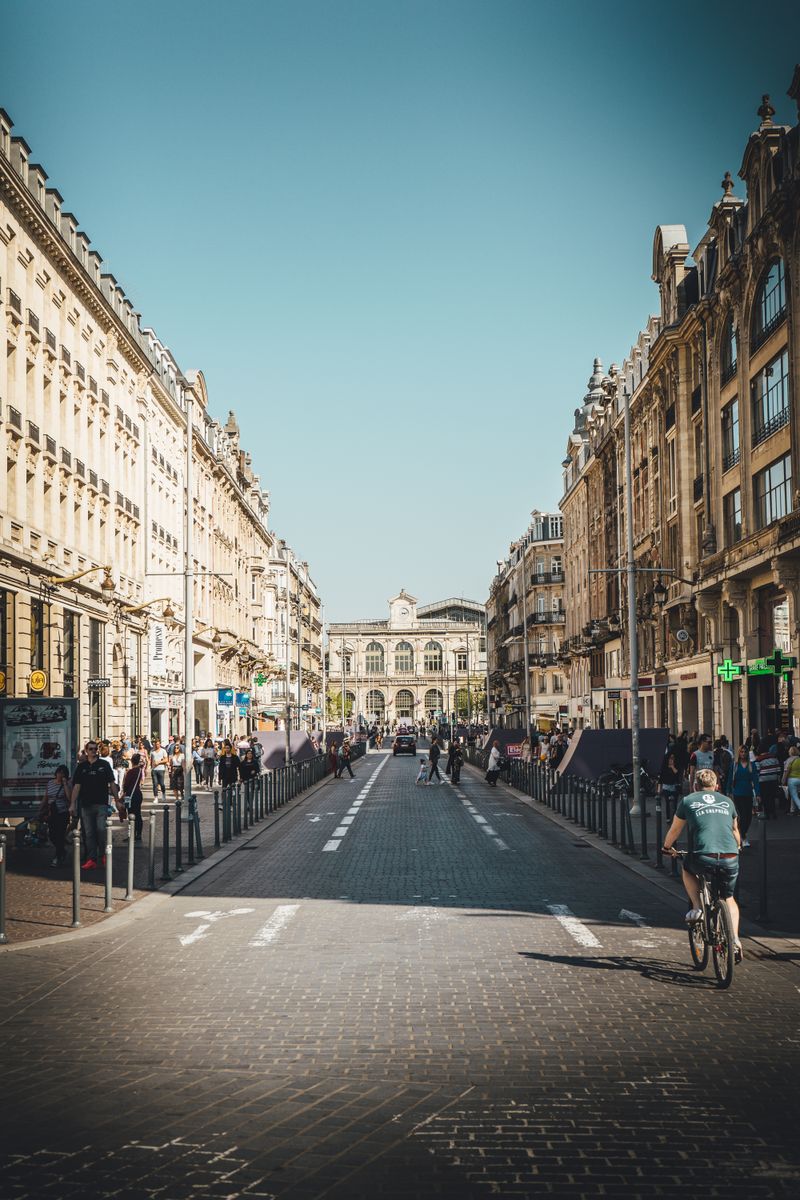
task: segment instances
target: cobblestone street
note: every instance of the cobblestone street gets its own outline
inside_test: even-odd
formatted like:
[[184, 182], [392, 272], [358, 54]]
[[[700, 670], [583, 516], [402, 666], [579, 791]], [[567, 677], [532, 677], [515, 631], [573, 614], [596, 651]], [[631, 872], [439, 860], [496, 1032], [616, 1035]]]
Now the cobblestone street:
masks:
[[797, 1072], [800, 1061], [797, 962], [768, 957], [750, 942], [730, 993], [715, 990], [712, 972], [692, 972], [681, 903], [598, 854], [509, 794], [466, 772], [459, 786], [414, 787], [415, 761], [373, 753], [356, 765], [356, 780], [331, 781], [178, 895], [158, 897], [76, 940], [21, 948], [0, 958], [5, 1006], [3, 1195], [178, 1200], [190, 1197], [312, 1197], [665, 1196], [790, 1197], [800, 1193]]

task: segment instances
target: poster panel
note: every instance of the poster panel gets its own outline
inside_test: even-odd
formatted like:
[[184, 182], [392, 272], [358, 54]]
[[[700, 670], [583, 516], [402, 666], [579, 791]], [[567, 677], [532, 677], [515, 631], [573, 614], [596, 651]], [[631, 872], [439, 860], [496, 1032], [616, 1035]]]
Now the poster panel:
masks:
[[56, 766], [65, 762], [72, 773], [77, 757], [79, 699], [73, 698], [32, 697], [23, 699], [0, 698], [0, 807], [7, 808], [30, 803], [40, 797], [46, 780], [52, 777]]

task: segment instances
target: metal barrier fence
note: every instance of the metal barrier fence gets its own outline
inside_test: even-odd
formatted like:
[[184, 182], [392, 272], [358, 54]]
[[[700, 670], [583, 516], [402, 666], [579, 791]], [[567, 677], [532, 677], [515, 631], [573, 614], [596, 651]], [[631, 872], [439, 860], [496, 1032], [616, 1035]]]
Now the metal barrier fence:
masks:
[[[214, 844], [216, 848], [251, 828], [325, 777], [331, 770], [326, 753], [311, 759], [264, 772], [252, 779], [213, 790]], [[157, 824], [161, 822], [161, 882], [167, 881], [204, 858], [197, 796], [191, 795], [186, 804], [181, 800], [142, 805], [143, 836], [139, 848], [146, 857], [146, 888], [156, 890]], [[137, 853], [133, 815], [119, 823], [112, 813], [107, 820], [103, 849], [104, 913], [113, 913], [114, 835], [127, 839], [124, 900], [133, 900]], [[81, 927], [80, 897], [82, 848], [80, 828], [72, 830], [72, 929]], [[15, 831], [0, 829], [0, 944], [6, 943], [6, 865], [9, 838]], [[357, 760], [367, 752], [366, 742], [351, 745], [351, 760]]]
[[[646, 836], [637, 848], [629, 809], [630, 798], [607, 784], [568, 775], [560, 776], [547, 764], [508, 759], [500, 776], [512, 787], [544, 805], [628, 854], [639, 854], [642, 859], [648, 859]], [[662, 843], [661, 806], [657, 799], [655, 812], [657, 820], [657, 867], [662, 867], [660, 847]], [[485, 769], [481, 752], [469, 747], [466, 752], [467, 761], [478, 768]]]

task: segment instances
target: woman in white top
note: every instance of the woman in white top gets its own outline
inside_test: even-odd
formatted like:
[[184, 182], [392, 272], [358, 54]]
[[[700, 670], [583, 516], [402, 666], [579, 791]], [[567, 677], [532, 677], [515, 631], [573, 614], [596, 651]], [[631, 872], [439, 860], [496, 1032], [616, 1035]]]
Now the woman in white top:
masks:
[[158, 800], [159, 790], [166, 801], [166, 793], [165, 780], [168, 761], [167, 751], [161, 746], [160, 740], [154, 738], [150, 761], [154, 799]]

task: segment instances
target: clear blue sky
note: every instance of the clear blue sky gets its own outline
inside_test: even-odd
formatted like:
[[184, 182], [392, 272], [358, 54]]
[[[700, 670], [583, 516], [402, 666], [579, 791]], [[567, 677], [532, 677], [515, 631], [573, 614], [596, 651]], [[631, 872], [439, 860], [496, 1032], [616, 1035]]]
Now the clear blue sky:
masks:
[[385, 600], [404, 586], [424, 602], [455, 594], [483, 600], [498, 557], [526, 526], [530, 509], [557, 506], [565, 443], [596, 354], [607, 364], [624, 356], [658, 300], [648, 275], [656, 224], [682, 222], [698, 241], [726, 168], [736, 173], [763, 91], [771, 94], [781, 121], [794, 119], [785, 91], [800, 53], [800, 4], [779, 0], [762, 10], [743, 1], [658, 5], [530, 0], [225, 0], [140, 0], [133, 6], [98, 0], [4, 0], [0, 100], [132, 301], [186, 369], [204, 370], [215, 416], [236, 410], [245, 444], [272, 495], [272, 526], [309, 561], [332, 619], [384, 614]]

